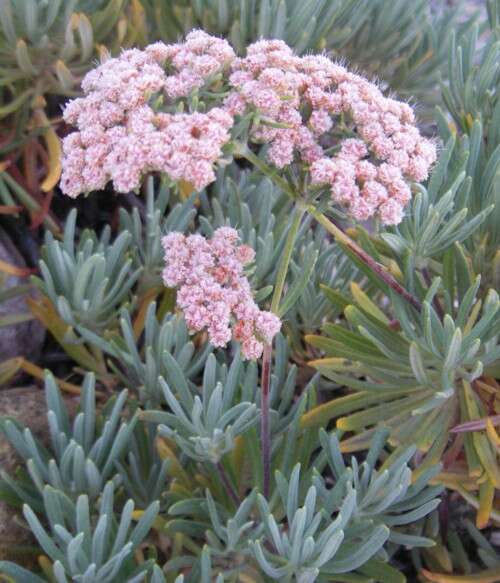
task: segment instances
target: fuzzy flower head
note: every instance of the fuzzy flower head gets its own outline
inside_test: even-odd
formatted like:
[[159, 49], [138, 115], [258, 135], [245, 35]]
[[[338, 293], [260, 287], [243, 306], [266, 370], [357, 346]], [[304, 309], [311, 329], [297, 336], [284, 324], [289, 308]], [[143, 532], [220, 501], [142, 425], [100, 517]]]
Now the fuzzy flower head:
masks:
[[[313, 184], [322, 184], [330, 188], [333, 201], [345, 207], [354, 219], [365, 220], [376, 215], [386, 224], [396, 224], [401, 221], [404, 207], [411, 196], [409, 182], [425, 180], [436, 157], [435, 145], [421, 136], [416, 126], [413, 111], [408, 104], [386, 97], [375, 84], [321, 55], [298, 56], [281, 40], [262, 40], [248, 47], [246, 57], [233, 60], [229, 82], [238, 97], [232, 94], [226, 99], [225, 107], [234, 114], [245, 110], [243, 104], [258, 114], [259, 123], [251, 131], [251, 140], [268, 144], [268, 159], [279, 169], [296, 162], [310, 170]], [[336, 155], [326, 154], [325, 149], [336, 145]]]
[[[86, 75], [82, 83], [84, 97], [70, 101], [64, 112], [65, 120], [78, 128], [64, 140], [61, 188], [69, 196], [104, 187], [110, 180], [118, 193], [138, 189], [145, 173], [162, 172], [175, 181], [184, 180], [200, 190], [215, 180], [214, 166], [223, 158], [223, 148], [231, 139], [230, 131], [236, 116], [247, 116], [252, 122], [248, 137], [249, 142], [266, 144], [269, 161], [279, 169], [294, 164], [310, 175], [312, 183], [329, 189], [333, 202], [344, 207], [353, 218], [362, 221], [376, 216], [385, 224], [399, 224], [411, 195], [410, 183], [424, 181], [437, 156], [434, 144], [422, 136], [416, 126], [413, 110], [409, 105], [384, 95], [376, 85], [322, 55], [297, 56], [282, 40], [261, 40], [249, 46], [245, 57], [239, 59], [226, 41], [196, 30], [189, 33], [184, 42], [170, 45], [155, 43], [142, 50], [133, 49], [105, 62]], [[202, 104], [203, 113], [189, 110], [193, 100], [185, 99], [194, 91], [198, 91], [196, 102]]]
[[[109, 59], [87, 74], [81, 83], [85, 96], [70, 101], [65, 107], [64, 118], [67, 123], [76, 126], [77, 130], [64, 139], [63, 148], [61, 188], [67, 196], [76, 197], [81, 193], [104, 188], [110, 180], [116, 192], [126, 192], [138, 189], [145, 173], [156, 172], [166, 173], [174, 181], [185, 180], [199, 190], [215, 180], [214, 165], [223, 157], [222, 148], [229, 141], [233, 118], [226, 110], [214, 107], [205, 113], [193, 112], [177, 113], [175, 100], [187, 95], [229, 64], [235, 55], [226, 41], [212, 37], [201, 31], [193, 31], [187, 37], [185, 43], [173, 45], [156, 43], [143, 50], [132, 49], [125, 51], [117, 58]], [[165, 111], [159, 110], [158, 103], [165, 103]]]
[[163, 273], [163, 280], [166, 286], [177, 288], [177, 302], [184, 314], [188, 327], [194, 332], [206, 330], [210, 341], [215, 347], [223, 347], [232, 339], [239, 341], [242, 347], [242, 354], [245, 359], [258, 359], [261, 355], [265, 344], [269, 344], [281, 328], [281, 320], [270, 312], [260, 310], [253, 298], [251, 287], [244, 273], [244, 265], [254, 260], [254, 250], [245, 245], [239, 245], [239, 236], [233, 228], [223, 227], [215, 231], [212, 239], [208, 240], [198, 234], [186, 236], [174, 231], [162, 239], [165, 256], [165, 267]]

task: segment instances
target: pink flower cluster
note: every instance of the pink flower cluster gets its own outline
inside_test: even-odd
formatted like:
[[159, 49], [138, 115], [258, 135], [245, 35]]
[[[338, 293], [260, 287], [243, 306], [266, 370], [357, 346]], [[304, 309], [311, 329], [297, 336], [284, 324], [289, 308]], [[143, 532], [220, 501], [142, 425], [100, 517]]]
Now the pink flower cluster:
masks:
[[367, 153], [367, 147], [363, 141], [356, 139], [348, 139], [343, 142], [339, 153], [333, 158], [322, 158], [313, 163], [311, 170], [312, 182], [318, 184], [327, 184], [331, 185], [332, 199], [347, 208], [351, 216], [360, 221], [366, 220], [374, 215], [378, 215], [384, 224], [397, 224], [402, 221], [404, 207], [409, 201], [411, 197], [411, 191], [399, 167], [384, 162], [377, 165], [366, 159]]
[[245, 359], [256, 359], [260, 357], [265, 344], [269, 344], [280, 329], [281, 321], [277, 316], [270, 312], [260, 310], [253, 298], [249, 282], [243, 271], [244, 265], [254, 260], [254, 250], [245, 245], [238, 245], [239, 239], [237, 232], [230, 227], [223, 227], [216, 230], [210, 241], [198, 234], [185, 236], [177, 232], [170, 233], [163, 238], [166, 265], [162, 275], [166, 286], [178, 288], [177, 295], [177, 302], [183, 312], [189, 328], [193, 331], [207, 330], [210, 342], [217, 347], [224, 347], [231, 339], [241, 342], [242, 354]]
[[[85, 96], [69, 102], [64, 111], [64, 119], [79, 128], [64, 139], [61, 186], [63, 192], [72, 197], [84, 192], [103, 188], [110, 179], [118, 193], [138, 189], [144, 173], [156, 171], [166, 173], [174, 180], [185, 180], [199, 190], [216, 179], [212, 165], [222, 157], [222, 147], [229, 141], [233, 118], [221, 108], [214, 108], [206, 113], [157, 113], [151, 104], [154, 97], [164, 93], [170, 95], [174, 86], [183, 86], [177, 75], [168, 77], [162, 64], [170, 58], [180, 66], [184, 63], [196, 78], [196, 86], [203, 82], [203, 71], [212, 73], [230, 59], [232, 51], [225, 41], [209, 42], [210, 36], [199, 31], [189, 34], [186, 44], [169, 46], [159, 42], [143, 50], [125, 50], [119, 58], [110, 59], [86, 75], [82, 83]], [[211, 67], [201, 65], [208, 60], [212, 63]], [[197, 54], [206, 49], [209, 55]]]
[[166, 94], [171, 98], [185, 97], [194, 89], [202, 87], [206, 80], [223, 71], [228, 67], [235, 57], [235, 53], [227, 41], [211, 36], [200, 30], [195, 30], [188, 34], [184, 43], [164, 46], [164, 57], [169, 60], [169, 65], [175, 69], [175, 73], [170, 75], [166, 81], [165, 88]]
[[[250, 106], [256, 110], [262, 119], [253, 132], [253, 138], [269, 145], [268, 155], [271, 162], [281, 169], [293, 162], [296, 152], [306, 164], [310, 163], [313, 183], [330, 185], [334, 201], [346, 206], [353, 217], [361, 221], [377, 214], [385, 224], [395, 224], [401, 221], [403, 210], [411, 195], [407, 180], [423, 181], [427, 176], [429, 169], [436, 159], [436, 149], [430, 141], [422, 137], [414, 124], [414, 114], [409, 105], [384, 96], [377, 86], [323, 56], [297, 57], [282, 40], [258, 41], [247, 49], [247, 57], [233, 60], [230, 83], [238, 92], [226, 98], [225, 108], [233, 115], [242, 113]], [[325, 153], [325, 149], [339, 143], [340, 151], [332, 157]], [[347, 130], [354, 137], [343, 139]]]
[[[229, 140], [234, 117], [252, 111], [257, 113], [250, 140], [268, 144], [268, 157], [275, 166], [282, 168], [298, 160], [310, 170], [313, 184], [329, 186], [334, 201], [346, 207], [351, 216], [361, 221], [377, 215], [385, 224], [398, 224], [411, 195], [409, 181], [423, 181], [436, 158], [435, 146], [419, 134], [410, 105], [384, 96], [377, 86], [322, 55], [299, 57], [281, 40], [262, 40], [249, 46], [245, 58], [237, 58], [227, 42], [198, 30], [188, 34], [184, 43], [169, 45], [157, 42], [143, 50], [127, 50], [118, 58], [108, 60], [86, 76], [82, 84], [85, 97], [71, 101], [64, 111], [65, 120], [79, 129], [64, 139], [62, 189], [67, 195], [76, 196], [81, 192], [103, 188], [110, 179], [119, 193], [137, 189], [145, 172], [164, 172], [174, 180], [186, 180], [199, 190], [215, 180], [214, 165], [222, 156], [222, 148]], [[209, 99], [220, 106], [203, 113], [179, 113], [175, 102], [213, 80]], [[170, 113], [156, 111], [164, 105]]]

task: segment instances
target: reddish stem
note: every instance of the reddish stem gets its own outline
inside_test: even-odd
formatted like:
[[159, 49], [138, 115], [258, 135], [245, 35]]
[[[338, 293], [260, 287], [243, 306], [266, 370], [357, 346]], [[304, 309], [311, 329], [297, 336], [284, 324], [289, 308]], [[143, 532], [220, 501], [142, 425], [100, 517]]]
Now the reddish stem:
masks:
[[407, 301], [420, 313], [422, 309], [422, 306], [419, 300], [405, 289], [387, 270], [360, 247], [352, 241], [345, 245], [368, 266], [383, 281], [397, 294], [402, 297]]
[[270, 383], [272, 348], [271, 344], [264, 347], [262, 366], [261, 399], [261, 443], [263, 467], [263, 493], [266, 498], [269, 498], [270, 488], [271, 466], [271, 441], [269, 415], [270, 417], [270, 407], [269, 403]]
[[346, 234], [342, 228], [334, 223], [312, 205], [307, 207], [308, 212], [330, 233], [334, 236], [336, 240], [347, 248], [354, 254], [397, 294], [403, 298], [413, 306], [418, 312], [422, 312], [422, 306], [420, 301], [403, 287], [385, 267], [376, 261]]

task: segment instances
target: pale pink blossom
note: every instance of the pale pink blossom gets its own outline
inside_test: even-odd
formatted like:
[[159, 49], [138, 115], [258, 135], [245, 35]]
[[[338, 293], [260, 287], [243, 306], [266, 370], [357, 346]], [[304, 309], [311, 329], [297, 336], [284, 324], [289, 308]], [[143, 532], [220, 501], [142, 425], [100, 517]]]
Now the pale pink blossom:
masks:
[[380, 206], [378, 211], [381, 219], [384, 224], [391, 225], [395, 225], [401, 222], [403, 215], [403, 207], [397, 200], [393, 199], [389, 199]]
[[227, 96], [224, 100], [223, 105], [224, 110], [231, 116], [241, 115], [245, 112], [246, 106], [246, 101], [242, 96], [237, 93], [233, 92]]
[[[168, 82], [179, 84], [178, 76], [169, 77], [159, 64], [169, 59], [190, 62], [196, 70], [197, 79], [203, 77], [209, 62], [205, 57], [218, 60], [217, 68], [224, 65], [231, 55], [226, 42], [216, 38], [210, 47], [207, 34], [196, 31], [189, 35], [185, 45], [170, 46], [157, 43], [141, 51], [135, 49], [124, 51], [117, 59], [109, 59], [87, 75], [81, 83], [86, 96], [69, 102], [64, 111], [64, 119], [78, 129], [63, 140], [63, 151], [61, 189], [68, 195], [74, 197], [81, 193], [103, 188], [110, 180], [117, 192], [126, 192], [138, 189], [145, 173], [163, 172], [175, 181], [185, 180], [199, 191], [215, 180], [214, 166], [223, 156], [222, 148], [229, 140], [234, 117], [226, 111], [215, 107], [205, 113], [178, 113], [168, 114], [156, 111], [151, 104], [152, 98], [167, 90]], [[180, 80], [192, 74], [189, 69], [179, 72]], [[202, 50], [208, 51], [207, 55], [195, 53]]]
[[346, 139], [342, 142], [341, 149], [339, 155], [340, 158], [354, 162], [359, 161], [366, 157], [368, 154], [368, 150], [365, 143], [361, 140], [355, 139]]
[[365, 201], [369, 204], [372, 209], [376, 209], [379, 205], [383, 203], [389, 198], [389, 194], [387, 190], [383, 185], [376, 181], [366, 181], [361, 191], [362, 196]]
[[[266, 144], [268, 160], [279, 169], [295, 164], [310, 174], [312, 183], [330, 188], [333, 201], [345, 207], [352, 217], [362, 220], [375, 216], [387, 224], [396, 224], [411, 196], [411, 181], [424, 181], [437, 157], [434, 143], [422, 137], [416, 125], [414, 113], [410, 105], [384, 95], [378, 86], [323, 55], [299, 56], [282, 40], [261, 40], [248, 47], [246, 56], [238, 58], [226, 40], [210, 36], [199, 29], [188, 33], [184, 42], [168, 45], [159, 42], [145, 48], [124, 51], [119, 58], [108, 60], [86, 75], [82, 83], [85, 96], [69, 103], [64, 110], [65, 120], [79, 130], [64, 140], [62, 189], [71, 196], [104, 186], [110, 180], [119, 192], [138, 189], [145, 172], [163, 172], [175, 181], [184, 180], [200, 190], [215, 180], [215, 165], [222, 159], [224, 146], [228, 143], [235, 116], [247, 116], [252, 122], [248, 135], [251, 142]], [[184, 99], [199, 88], [202, 113], [188, 111], [191, 100]], [[206, 95], [209, 106], [203, 100], [203, 87], [209, 89]]]
[[210, 35], [201, 30], [194, 30], [187, 35], [184, 42], [171, 46], [170, 51], [164, 51], [171, 67], [175, 69], [174, 73], [170, 75], [165, 85], [165, 92], [169, 97], [174, 99], [185, 96], [195, 89], [203, 86], [208, 79], [225, 70], [235, 58], [235, 53], [227, 41]]
[[309, 124], [311, 128], [315, 135], [320, 135], [327, 132], [331, 129], [333, 125], [333, 121], [331, 116], [329, 112], [325, 109], [317, 109], [312, 112], [309, 120]]
[[[262, 40], [248, 47], [246, 57], [233, 60], [229, 82], [240, 99], [232, 98], [227, 100], [238, 104], [238, 114], [242, 109], [241, 99], [266, 120], [252, 128], [251, 137], [254, 141], [268, 144], [268, 158], [273, 165], [283, 168], [295, 162], [310, 166], [312, 183], [330, 185], [333, 201], [345, 206], [355, 219], [364, 220], [376, 215], [389, 225], [403, 216], [402, 209], [412, 194], [407, 181], [425, 179], [436, 158], [435, 144], [421, 136], [416, 126], [413, 111], [409, 105], [385, 96], [375, 84], [321, 55], [298, 56], [282, 41], [270, 41]], [[323, 138], [338, 128], [339, 114], [343, 114], [342, 123], [354, 137], [343, 139], [337, 135], [338, 153], [332, 157], [324, 155], [323, 144], [332, 145], [330, 137], [324, 143]], [[399, 172], [377, 182], [377, 169], [387, 163]], [[392, 197], [395, 203], [387, 204]]]
[[250, 285], [244, 273], [244, 265], [254, 260], [254, 250], [245, 245], [239, 245], [238, 233], [230, 227], [222, 227], [215, 231], [212, 239], [208, 240], [198, 234], [186, 236], [174, 231], [162, 239], [165, 255], [165, 267], [163, 273], [163, 280], [166, 286], [177, 288], [177, 303], [183, 312], [189, 329], [194, 332], [206, 330], [210, 341], [214, 346], [223, 347], [232, 339], [241, 343], [243, 358], [248, 359], [260, 358], [265, 344], [270, 344], [274, 336], [280, 331], [281, 320], [273, 313], [260, 310], [253, 298]]

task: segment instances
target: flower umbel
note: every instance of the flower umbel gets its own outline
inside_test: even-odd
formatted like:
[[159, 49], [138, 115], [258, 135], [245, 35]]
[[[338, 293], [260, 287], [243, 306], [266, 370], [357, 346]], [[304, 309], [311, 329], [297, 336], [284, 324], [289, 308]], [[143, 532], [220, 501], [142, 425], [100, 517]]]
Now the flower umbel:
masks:
[[[407, 181], [421, 181], [427, 178], [429, 169], [436, 159], [436, 151], [433, 143], [422, 137], [416, 127], [413, 111], [408, 104], [384, 96], [377, 86], [324, 56], [314, 55], [299, 57], [282, 40], [262, 40], [248, 47], [246, 57], [234, 60], [229, 81], [236, 94], [231, 94], [226, 100], [225, 107], [233, 116], [248, 107], [253, 108], [262, 119], [251, 132], [252, 140], [269, 144], [268, 159], [280, 169], [296, 161], [311, 166], [312, 183], [330, 185], [333, 201], [344, 206], [356, 220], [365, 220], [376, 214], [385, 224], [396, 224], [401, 221], [404, 207], [412, 195]], [[326, 151], [333, 146], [337, 152], [332, 156]]]
[[[329, 186], [333, 202], [344, 207], [355, 220], [365, 220], [376, 215], [385, 224], [398, 224], [411, 197], [410, 182], [425, 180], [437, 156], [434, 144], [422, 136], [416, 126], [412, 108], [407, 104], [385, 96], [375, 84], [321, 55], [297, 56], [282, 40], [263, 40], [250, 45], [244, 58], [237, 58], [228, 42], [197, 30], [188, 34], [185, 42], [169, 45], [158, 42], [142, 50], [125, 50], [120, 57], [106, 61], [86, 76], [81, 84], [86, 96], [69, 102], [64, 112], [64, 119], [79, 129], [64, 139], [61, 189], [70, 196], [104, 187], [111, 180], [118, 193], [138, 189], [145, 172], [161, 172], [175, 181], [185, 180], [200, 190], [215, 180], [214, 164], [222, 158], [222, 148], [230, 139], [235, 116], [247, 116], [252, 122], [244, 141], [268, 144], [268, 160], [279, 169], [295, 164], [315, 184]], [[198, 91], [194, 100], [189, 97]]]
[[214, 346], [223, 347], [232, 339], [241, 342], [242, 354], [245, 359], [256, 359], [260, 357], [265, 344], [269, 344], [280, 329], [281, 321], [274, 313], [260, 310], [253, 298], [251, 288], [247, 278], [244, 274], [244, 265], [252, 261], [254, 257], [254, 251], [246, 245], [238, 245], [239, 239], [237, 232], [229, 227], [223, 227], [216, 230], [210, 241], [198, 234], [185, 236], [177, 232], [170, 233], [163, 238], [166, 266], [163, 272], [163, 279], [166, 286], [178, 288], [177, 295], [177, 302], [184, 314], [187, 324], [192, 331], [207, 330], [210, 341]]
[[[216, 107], [205, 113], [198, 112], [186, 113], [156, 111], [155, 98], [170, 100], [204, 84], [205, 77], [222, 67], [230, 58], [232, 51], [226, 41], [214, 38], [211, 49], [207, 44], [209, 36], [199, 30], [189, 34], [184, 45], [166, 45], [157, 42], [142, 51], [135, 49], [125, 51], [117, 58], [109, 59], [87, 74], [82, 83], [85, 96], [69, 102], [64, 111], [64, 120], [78, 128], [63, 140], [63, 151], [61, 188], [65, 194], [76, 198], [80, 193], [104, 188], [110, 180], [118, 193], [139, 189], [144, 173], [161, 171], [176, 181], [185, 180], [199, 190], [215, 180], [213, 165], [222, 155], [221, 147], [229, 141], [233, 118], [225, 111]], [[171, 67], [183, 65], [187, 68], [174, 75], [167, 75], [164, 66], [168, 63]], [[212, 65], [204, 76], [202, 65], [208, 58]], [[173, 93], [172, 86], [177, 87], [179, 95]], [[206, 44], [198, 46], [202, 36]], [[203, 55], [205, 49], [211, 54]]]

